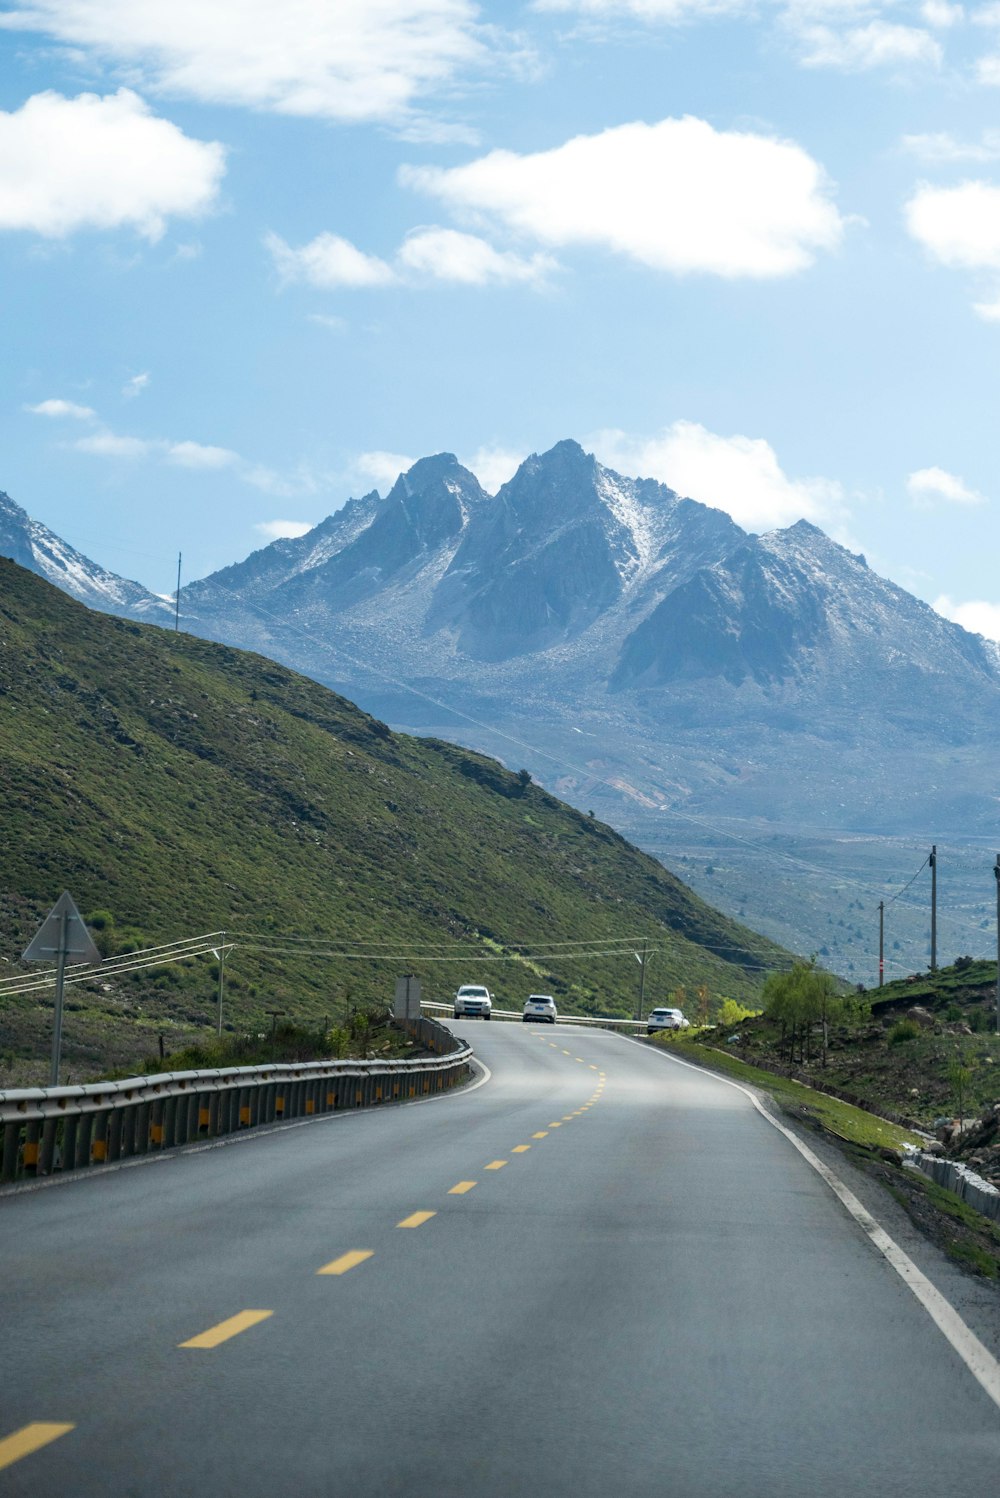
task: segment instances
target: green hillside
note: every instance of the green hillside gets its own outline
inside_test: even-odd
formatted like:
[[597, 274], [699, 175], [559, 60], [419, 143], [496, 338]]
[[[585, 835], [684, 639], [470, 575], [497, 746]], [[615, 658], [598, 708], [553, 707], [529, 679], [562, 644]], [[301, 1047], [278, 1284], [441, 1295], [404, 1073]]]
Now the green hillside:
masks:
[[[12, 964], [39, 920], [64, 887], [97, 927], [104, 955], [222, 929], [238, 944], [226, 962], [227, 1020], [239, 1028], [259, 1026], [269, 1007], [309, 1024], [390, 995], [398, 972], [416, 972], [428, 997], [447, 997], [459, 982], [485, 982], [512, 1007], [531, 990], [553, 991], [564, 1007], [619, 1015], [634, 1011], [640, 969], [631, 954], [528, 961], [516, 951], [550, 952], [554, 943], [651, 940], [646, 1003], [663, 1002], [677, 986], [748, 1000], [759, 990], [763, 967], [786, 959], [781, 950], [710, 909], [662, 867], [609, 829], [486, 758], [444, 743], [399, 736], [321, 686], [258, 656], [89, 611], [14, 563], [0, 560], [0, 840], [0, 956]], [[155, 1032], [166, 1030], [168, 1050], [212, 1024], [217, 972], [210, 957], [70, 990], [64, 1053], [77, 1077], [109, 1064], [130, 1065], [155, 1047]], [[0, 1085], [48, 1047], [50, 1002], [25, 996], [0, 1001]], [[306, 953], [292, 956], [257, 951], [260, 939], [298, 939]], [[318, 945], [342, 955], [307, 956]]]

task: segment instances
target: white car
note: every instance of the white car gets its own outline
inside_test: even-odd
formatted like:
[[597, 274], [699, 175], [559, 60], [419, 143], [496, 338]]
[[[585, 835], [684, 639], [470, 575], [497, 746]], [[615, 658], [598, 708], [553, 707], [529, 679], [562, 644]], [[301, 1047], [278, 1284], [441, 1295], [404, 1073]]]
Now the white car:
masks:
[[463, 985], [458, 988], [453, 1004], [454, 1018], [481, 1018], [488, 1021], [491, 1017], [492, 1001], [488, 988], [478, 985]]
[[555, 1024], [557, 1019], [557, 1012], [555, 1002], [552, 996], [535, 994], [529, 996], [524, 1005], [523, 1014], [523, 1022], [537, 1021]]
[[678, 1030], [689, 1028], [689, 1022], [685, 1017], [680, 1009], [665, 1007], [656, 1007], [650, 1013], [647, 1020], [647, 1036], [663, 1030]]

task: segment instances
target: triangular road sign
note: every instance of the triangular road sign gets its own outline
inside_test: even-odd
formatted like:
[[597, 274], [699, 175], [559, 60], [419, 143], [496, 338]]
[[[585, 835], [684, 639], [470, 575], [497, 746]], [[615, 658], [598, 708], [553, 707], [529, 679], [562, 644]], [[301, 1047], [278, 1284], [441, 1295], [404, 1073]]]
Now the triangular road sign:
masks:
[[100, 963], [102, 959], [69, 893], [63, 892], [22, 956], [22, 961], [56, 962], [61, 954], [68, 964]]

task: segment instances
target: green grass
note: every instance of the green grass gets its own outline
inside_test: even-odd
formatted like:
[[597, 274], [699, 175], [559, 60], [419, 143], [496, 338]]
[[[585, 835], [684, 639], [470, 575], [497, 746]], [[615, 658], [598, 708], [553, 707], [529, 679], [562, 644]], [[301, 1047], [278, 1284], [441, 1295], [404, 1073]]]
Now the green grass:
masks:
[[798, 1115], [808, 1114], [826, 1129], [848, 1142], [869, 1148], [886, 1147], [900, 1148], [904, 1143], [920, 1144], [919, 1137], [906, 1129], [813, 1088], [777, 1075], [703, 1043], [660, 1035], [656, 1041], [731, 1078], [765, 1090], [782, 1106], [791, 1109]]
[[[0, 841], [0, 955], [13, 960], [63, 887], [69, 889], [83, 913], [100, 917], [99, 942], [105, 955], [220, 929], [238, 942], [226, 963], [226, 1020], [238, 1031], [263, 1029], [270, 1006], [309, 1026], [336, 1023], [352, 1005], [384, 1003], [400, 970], [416, 973], [428, 998], [448, 998], [460, 982], [486, 982], [508, 1008], [543, 986], [566, 1009], [626, 1016], [635, 1006], [636, 965], [632, 956], [515, 960], [519, 943], [543, 952], [558, 942], [586, 940], [599, 945], [648, 936], [654, 948], [646, 991], [651, 1002], [682, 984], [753, 1002], [761, 986], [760, 953], [782, 959], [780, 950], [713, 910], [652, 859], [601, 822], [577, 812], [485, 757], [442, 742], [398, 735], [325, 688], [257, 655], [91, 612], [14, 564], [0, 560]], [[216, 982], [213, 959], [200, 960], [70, 992], [65, 1034], [67, 1059], [76, 1073], [133, 1064], [154, 1049], [160, 1032], [175, 1050], [212, 1024]], [[46, 1056], [51, 1000], [7, 999], [0, 1013], [0, 1086]], [[326, 943], [341, 955], [327, 960], [255, 950], [251, 937]], [[461, 962], [432, 962], [427, 945], [463, 943]]]

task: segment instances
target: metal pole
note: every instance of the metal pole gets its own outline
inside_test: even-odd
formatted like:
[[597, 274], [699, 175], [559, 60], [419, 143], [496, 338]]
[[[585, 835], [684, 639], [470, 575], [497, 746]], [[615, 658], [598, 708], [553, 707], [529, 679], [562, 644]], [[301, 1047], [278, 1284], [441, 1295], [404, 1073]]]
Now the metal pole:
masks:
[[56, 985], [50, 1085], [56, 1088], [59, 1084], [63, 1015], [64, 987], [64, 972], [69, 949], [68, 936], [69, 914], [64, 910], [60, 919], [60, 933], [59, 946], [56, 956]]
[[645, 982], [648, 940], [644, 940], [643, 945], [643, 953], [640, 960], [641, 968], [637, 1021], [641, 1024], [644, 1004], [644, 986]]
[[997, 1021], [997, 1033], [1000, 1034], [1000, 853], [996, 857], [994, 870], [997, 892], [997, 962], [998, 970], [996, 999]]
[[879, 946], [878, 985], [880, 989], [883, 986], [884, 982], [884, 901], [880, 901], [879, 906]]
[[178, 555], [177, 576], [177, 586], [175, 598], [175, 632], [179, 632], [179, 603], [181, 587], [181, 569], [182, 555], [180, 551]]
[[930, 972], [936, 972], [937, 968], [937, 870], [936, 845], [932, 845], [930, 861], [932, 879], [931, 902], [931, 951]]
[[221, 1039], [223, 1027], [224, 968], [226, 952], [225, 941], [225, 931], [221, 934], [223, 939], [219, 949], [219, 971], [217, 1005], [217, 1034]]

